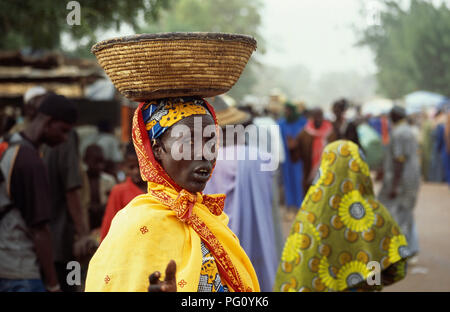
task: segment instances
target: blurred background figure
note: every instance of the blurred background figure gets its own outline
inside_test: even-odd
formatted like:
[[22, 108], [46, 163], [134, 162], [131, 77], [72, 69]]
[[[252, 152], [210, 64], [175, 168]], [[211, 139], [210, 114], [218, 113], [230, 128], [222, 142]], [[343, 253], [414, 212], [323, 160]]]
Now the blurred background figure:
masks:
[[124, 159], [123, 168], [126, 175], [126, 180], [123, 182], [114, 186], [111, 190], [103, 217], [100, 232], [100, 240], [103, 240], [106, 236], [109, 230], [112, 221], [115, 215], [131, 201], [135, 197], [147, 192], [147, 182], [143, 181], [140, 174], [138, 160], [132, 141], [127, 146]]
[[348, 108], [349, 108], [349, 104], [347, 100], [343, 98], [334, 102], [332, 106], [332, 111], [335, 117], [335, 119], [332, 124], [333, 126], [333, 131], [329, 138], [329, 142], [342, 139], [349, 140], [361, 147], [358, 136], [357, 129], [357, 123], [354, 121], [349, 121], [345, 118], [345, 114]]
[[431, 182], [442, 182], [446, 181], [443, 155], [444, 155], [446, 150], [445, 133], [445, 127], [447, 120], [447, 114], [444, 112], [443, 107], [439, 107], [433, 119], [431, 129], [431, 144], [432, 148], [431, 153], [428, 174], [428, 180]]
[[55, 265], [62, 291], [75, 291], [79, 290], [77, 285], [68, 285], [66, 279], [68, 272], [67, 268], [67, 263], [75, 259], [79, 260], [87, 255], [89, 249], [96, 245], [89, 237], [89, 221], [81, 206], [80, 191], [83, 183], [81, 174], [80, 159], [78, 149], [79, 140], [76, 132], [73, 128], [68, 134], [65, 142], [55, 147], [45, 146], [42, 149], [42, 156], [47, 168], [51, 191], [52, 217], [50, 224], [51, 228], [55, 261]]
[[120, 142], [118, 138], [113, 134], [113, 128], [111, 124], [108, 120], [102, 120], [97, 123], [97, 132], [85, 138], [82, 149], [81, 149], [84, 154], [88, 145], [94, 144], [98, 145], [102, 149], [103, 155], [103, 164], [104, 166], [103, 171], [109, 174], [118, 180], [118, 172], [119, 167], [123, 160], [123, 154], [120, 146]]
[[388, 209], [396, 221], [407, 238], [410, 251], [413, 255], [419, 253], [419, 244], [417, 231], [414, 218], [414, 209], [416, 202], [421, 180], [420, 167], [418, 151], [418, 143], [414, 131], [407, 121], [405, 109], [396, 105], [390, 112], [390, 116], [393, 126], [390, 137], [390, 140], [384, 161], [384, 169], [383, 184], [379, 195], [379, 199]]
[[[240, 143], [240, 139], [236, 140], [236, 136], [232, 134], [228, 136], [234, 141], [226, 140], [228, 134], [235, 129], [236, 125], [248, 126], [252, 118], [249, 114], [234, 107], [230, 107], [220, 97], [216, 97], [209, 102], [214, 107], [219, 125], [221, 126], [223, 135], [219, 140], [225, 144], [219, 151], [218, 158], [211, 178], [204, 191], [205, 194], [225, 193], [226, 197], [224, 211], [229, 217], [229, 227], [239, 239], [242, 246], [249, 257], [255, 269], [259, 282], [262, 291], [271, 291], [274, 280], [279, 257], [278, 249], [282, 248], [277, 246], [275, 229], [280, 229], [280, 225], [275, 228], [274, 223], [280, 221], [273, 218], [273, 192], [274, 172], [261, 170], [261, 166], [269, 159], [268, 155], [260, 152], [255, 145], [248, 145]], [[249, 159], [248, 155], [257, 155], [257, 159], [253, 160]], [[246, 155], [243, 160], [238, 159], [238, 155]]]
[[333, 127], [330, 121], [324, 119], [322, 108], [315, 108], [310, 112], [310, 116], [303, 130], [293, 139], [288, 142], [291, 159], [295, 162], [301, 161], [303, 164], [303, 179], [302, 186], [305, 195], [312, 182], [318, 170], [323, 149], [327, 143], [333, 130]]
[[298, 159], [293, 159], [290, 153], [289, 142], [298, 136], [307, 122], [307, 119], [297, 110], [297, 106], [290, 102], [286, 102], [284, 105], [284, 117], [278, 121], [282, 137], [285, 159], [281, 166], [282, 172], [284, 195], [284, 201], [285, 205], [293, 216], [301, 204], [304, 194], [304, 189], [302, 186], [302, 181], [304, 177], [304, 163]]
[[94, 231], [98, 241], [99, 241], [99, 233], [109, 195], [111, 190], [116, 183], [116, 181], [113, 176], [104, 171], [105, 165], [105, 160], [103, 150], [99, 145], [91, 144], [86, 149], [83, 159], [84, 163], [83, 169], [83, 179], [82, 200], [83, 206], [88, 212], [89, 217], [90, 231]]
[[13, 127], [9, 131], [9, 133], [13, 133], [23, 131], [27, 126], [32, 119], [36, 116], [38, 108], [44, 96], [47, 92], [47, 90], [40, 86], [34, 86], [36, 87], [29, 88], [26, 92], [23, 97], [23, 115], [18, 119]]
[[[57, 241], [53, 244], [56, 208], [67, 211], [62, 207], [55, 207], [56, 200], [64, 206], [64, 200], [59, 195], [65, 196], [64, 192], [72, 188], [62, 188], [64, 194], [55, 194], [53, 186], [53, 176], [49, 177], [45, 162], [41, 158], [39, 149], [44, 143], [53, 148], [66, 141], [77, 119], [77, 107], [65, 97], [48, 92], [43, 98], [33, 118], [29, 120], [24, 130], [4, 137], [2, 141], [2, 154], [1, 163], [2, 175], [6, 183], [2, 184], [0, 212], [0, 291], [59, 291], [63, 288], [61, 272], [58, 268], [58, 262], [62, 259], [61, 242]], [[64, 237], [69, 239], [62, 241], [71, 252], [71, 237]], [[66, 281], [64, 273], [64, 285]]]

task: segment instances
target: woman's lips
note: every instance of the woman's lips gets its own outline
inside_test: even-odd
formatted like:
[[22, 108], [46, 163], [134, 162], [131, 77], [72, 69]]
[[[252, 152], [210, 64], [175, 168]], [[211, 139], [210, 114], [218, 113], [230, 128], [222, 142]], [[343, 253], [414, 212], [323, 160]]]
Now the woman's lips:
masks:
[[203, 165], [194, 169], [192, 173], [192, 178], [197, 182], [206, 183], [209, 179], [212, 169], [213, 168], [209, 165]]

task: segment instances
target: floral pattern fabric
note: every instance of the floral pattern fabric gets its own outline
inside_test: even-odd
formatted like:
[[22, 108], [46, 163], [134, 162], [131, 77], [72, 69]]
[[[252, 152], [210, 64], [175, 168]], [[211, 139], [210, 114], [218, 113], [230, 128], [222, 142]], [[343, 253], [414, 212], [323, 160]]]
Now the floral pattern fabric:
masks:
[[405, 277], [404, 261], [409, 257], [409, 251], [405, 237], [401, 233], [397, 224], [384, 206], [375, 199], [369, 169], [362, 151], [353, 142], [340, 140], [329, 144], [324, 150], [319, 171], [313, 184], [310, 188], [295, 219], [284, 247], [273, 291], [345, 291], [366, 288], [365, 280], [372, 275], [370, 262], [375, 261], [380, 265], [381, 274], [394, 273], [393, 282]]

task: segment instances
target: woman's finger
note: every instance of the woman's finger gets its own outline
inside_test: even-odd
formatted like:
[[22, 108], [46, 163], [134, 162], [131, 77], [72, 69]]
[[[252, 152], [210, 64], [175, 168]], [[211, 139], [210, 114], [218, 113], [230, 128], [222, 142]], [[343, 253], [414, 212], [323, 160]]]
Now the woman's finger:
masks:
[[166, 268], [165, 275], [165, 281], [171, 283], [175, 283], [176, 281], [176, 263], [174, 260], [170, 260]]
[[159, 271], [157, 271], [153, 273], [149, 276], [149, 279], [150, 285], [157, 285], [161, 282], [160, 281], [159, 279], [161, 275]]

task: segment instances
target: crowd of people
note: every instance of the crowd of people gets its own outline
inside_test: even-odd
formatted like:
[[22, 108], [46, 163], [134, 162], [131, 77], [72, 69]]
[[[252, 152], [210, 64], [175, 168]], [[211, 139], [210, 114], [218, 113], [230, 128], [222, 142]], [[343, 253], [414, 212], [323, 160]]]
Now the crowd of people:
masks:
[[[411, 116], [399, 105], [383, 116], [364, 116], [344, 98], [336, 101], [331, 108], [334, 117], [327, 121], [321, 108], [308, 109], [286, 101], [283, 116], [275, 116], [266, 110], [258, 113], [250, 107], [231, 106], [220, 96], [209, 99], [180, 98], [141, 103], [136, 111], [133, 122], [133, 141], [121, 145], [108, 123], [101, 121], [95, 134], [80, 138], [76, 128], [77, 108], [69, 99], [39, 87], [34, 87], [25, 94], [23, 112], [19, 122], [6, 124], [0, 145], [1, 191], [0, 224], [0, 291], [248, 291], [335, 291], [374, 290], [402, 279], [406, 273], [406, 262], [419, 253], [418, 234], [414, 219], [414, 210], [421, 180], [450, 183], [450, 120], [448, 106], [442, 105], [432, 117], [424, 113]], [[194, 116], [203, 118], [203, 129], [211, 124], [222, 132], [203, 138], [199, 160], [174, 160], [172, 151], [180, 138], [167, 135], [176, 125], [184, 124], [195, 133]], [[224, 141], [230, 127], [252, 125], [267, 132], [268, 151], [248, 141]], [[222, 142], [220, 153], [236, 157], [219, 157], [206, 161], [201, 153], [209, 140]], [[365, 282], [370, 273], [366, 265], [372, 261], [382, 264], [382, 282], [374, 286]], [[77, 260], [81, 266], [81, 283], [69, 284], [67, 263]], [[291, 229], [287, 238], [282, 234], [282, 207], [286, 207]], [[275, 170], [260, 170], [275, 153], [281, 167]], [[380, 194], [375, 194], [373, 181], [381, 182]], [[255, 159], [237, 157], [241, 153], [257, 155]], [[345, 118], [349, 109], [356, 110], [353, 119]], [[268, 131], [273, 125], [278, 131]]]

